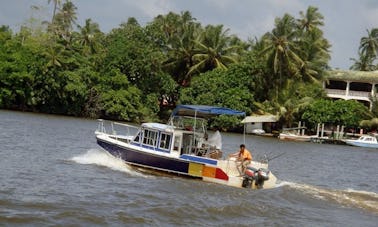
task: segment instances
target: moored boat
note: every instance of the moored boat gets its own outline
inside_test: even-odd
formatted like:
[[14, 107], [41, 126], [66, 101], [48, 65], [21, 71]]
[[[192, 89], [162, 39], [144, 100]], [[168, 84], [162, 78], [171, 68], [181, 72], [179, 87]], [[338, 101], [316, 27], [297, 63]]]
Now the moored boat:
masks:
[[279, 139], [282, 140], [295, 141], [308, 142], [312, 140], [310, 139], [314, 137], [312, 136], [302, 135], [298, 135], [293, 133], [285, 132], [287, 133], [280, 133], [279, 135]]
[[[270, 188], [274, 187], [277, 179], [272, 172], [268, 170], [268, 162], [262, 162], [252, 161], [244, 173], [241, 170], [241, 163], [234, 159], [222, 159], [222, 150], [221, 137], [219, 131], [209, 138], [206, 127], [207, 119], [216, 116], [225, 114], [230, 115], [244, 115], [244, 112], [233, 110], [228, 108], [197, 105], [180, 105], [174, 110], [170, 119], [167, 124], [155, 123], [144, 123], [136, 129], [134, 135], [119, 135], [112, 130], [108, 134], [105, 129], [104, 121], [99, 121], [99, 127], [95, 134], [96, 134], [97, 143], [112, 155], [121, 159], [129, 164], [137, 166], [201, 179], [208, 182], [212, 182], [236, 187], [257, 188]], [[134, 126], [116, 123], [129, 129]]]
[[362, 135], [364, 136], [360, 136], [357, 140], [348, 139], [350, 140], [344, 140], [346, 144], [354, 146], [362, 147], [373, 148], [378, 148], [378, 144], [377, 139], [375, 136], [366, 135]]

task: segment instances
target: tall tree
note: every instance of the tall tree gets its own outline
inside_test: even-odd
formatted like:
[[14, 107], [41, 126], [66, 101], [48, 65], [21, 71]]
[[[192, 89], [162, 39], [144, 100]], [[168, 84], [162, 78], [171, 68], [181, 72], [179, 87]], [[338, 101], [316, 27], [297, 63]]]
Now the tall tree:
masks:
[[97, 52], [99, 47], [99, 37], [97, 37], [102, 35], [102, 33], [98, 24], [91, 21], [93, 20], [89, 19], [86, 19], [83, 27], [79, 25], [78, 26], [79, 31], [78, 40], [79, 44], [81, 45], [83, 49], [83, 53], [86, 55], [93, 54]]
[[368, 33], [367, 37], [362, 37], [360, 43], [360, 50], [363, 55], [366, 55], [372, 58], [376, 58], [378, 53], [378, 28], [374, 28], [369, 31], [368, 29], [367, 32]]
[[50, 4], [52, 2], [54, 3], [53, 14], [51, 22], [52, 23], [54, 22], [57, 9], [58, 9], [61, 4], [62, 1], [60, 0], [48, 0], [48, 4]]
[[[153, 23], [152, 23], [146, 28], [150, 30], [153, 26], [157, 27], [160, 32], [160, 36], [162, 36], [165, 41], [162, 48], [166, 51], [167, 59], [163, 64], [166, 71], [169, 72], [178, 84], [183, 85], [188, 80], [187, 73], [194, 64], [193, 57], [195, 53], [195, 41], [202, 30], [201, 26], [192, 16], [190, 12], [186, 11], [179, 14], [171, 12], [166, 15], [160, 15], [154, 19]], [[156, 39], [160, 41], [162, 39]]]
[[283, 84], [286, 80], [299, 75], [300, 70], [304, 64], [303, 60], [298, 56], [299, 49], [296, 42], [296, 35], [297, 35], [295, 19], [290, 15], [286, 14], [281, 18], [277, 18], [275, 22], [276, 26], [271, 33], [268, 33], [263, 36], [264, 45], [266, 46], [264, 50], [260, 54], [268, 56], [268, 67], [273, 70], [273, 74], [277, 76], [274, 78], [275, 90], [275, 99], [277, 99], [279, 90], [283, 87]]
[[359, 51], [358, 52], [359, 58], [358, 60], [353, 58], [350, 59], [354, 62], [350, 69], [365, 71], [372, 71], [377, 69], [378, 67], [374, 62], [377, 60], [378, 52], [378, 28], [374, 28], [369, 31], [370, 30], [366, 30], [368, 35], [366, 37], [362, 37], [360, 41]]
[[324, 25], [322, 14], [318, 10], [318, 8], [311, 6], [309, 6], [305, 13], [301, 11], [300, 13], [300, 17], [297, 21], [299, 32], [298, 42], [301, 50], [299, 54], [304, 63], [301, 72], [302, 80], [305, 81], [319, 82], [322, 78], [322, 73], [328, 66], [328, 62], [330, 58], [329, 50], [330, 46], [327, 40], [323, 37], [323, 33], [320, 27]]
[[375, 59], [372, 57], [363, 53], [359, 52], [359, 59], [352, 58], [350, 59], [354, 62], [353, 64], [350, 68], [351, 70], [366, 71], [373, 71], [377, 69], [378, 67], [373, 63]]
[[55, 19], [53, 23], [57, 30], [56, 31], [58, 36], [63, 39], [66, 45], [70, 45], [72, 40], [72, 35], [73, 27], [76, 23], [77, 17], [76, 12], [77, 8], [71, 1], [67, 0], [66, 0], [59, 12], [56, 14]]
[[230, 36], [227, 34], [229, 30], [228, 29], [224, 30], [222, 25], [214, 26], [208, 25], [201, 34], [196, 41], [196, 54], [192, 55], [195, 62], [195, 65], [192, 66], [187, 74], [190, 75], [196, 72], [205, 72], [211, 70], [215, 68], [226, 69], [229, 64], [238, 62], [240, 50], [243, 46], [240, 40], [234, 36]]
[[297, 20], [299, 25], [300, 29], [303, 30], [310, 32], [314, 30], [314, 29], [318, 29], [319, 26], [323, 26], [324, 24], [323, 20], [324, 18], [321, 13], [318, 12], [318, 8], [311, 6], [309, 6], [306, 11], [306, 13], [305, 13], [302, 11], [300, 11], [300, 19]]

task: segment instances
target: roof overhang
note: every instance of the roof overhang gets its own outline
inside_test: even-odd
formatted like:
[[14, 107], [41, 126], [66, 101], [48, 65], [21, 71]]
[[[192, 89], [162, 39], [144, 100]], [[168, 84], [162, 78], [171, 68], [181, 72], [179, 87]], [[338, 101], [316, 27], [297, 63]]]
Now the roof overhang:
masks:
[[245, 117], [242, 121], [242, 123], [252, 123], [273, 122], [277, 122], [277, 117], [273, 115], [258, 115], [254, 116], [249, 116]]
[[378, 83], [378, 71], [363, 71], [343, 70], [330, 70], [325, 73], [325, 77], [323, 77], [327, 80], [350, 81], [360, 82], [371, 83]]

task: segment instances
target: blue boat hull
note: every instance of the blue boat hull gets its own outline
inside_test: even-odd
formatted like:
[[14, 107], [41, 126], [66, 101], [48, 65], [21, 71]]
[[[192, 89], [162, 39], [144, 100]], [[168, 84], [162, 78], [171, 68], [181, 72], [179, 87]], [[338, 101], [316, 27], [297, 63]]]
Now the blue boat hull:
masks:
[[171, 158], [152, 154], [136, 150], [126, 148], [97, 139], [98, 144], [112, 155], [116, 157], [121, 159], [130, 164], [163, 171], [172, 172], [180, 174], [188, 175], [189, 166], [189, 162], [184, 160], [180, 160], [175, 158]]

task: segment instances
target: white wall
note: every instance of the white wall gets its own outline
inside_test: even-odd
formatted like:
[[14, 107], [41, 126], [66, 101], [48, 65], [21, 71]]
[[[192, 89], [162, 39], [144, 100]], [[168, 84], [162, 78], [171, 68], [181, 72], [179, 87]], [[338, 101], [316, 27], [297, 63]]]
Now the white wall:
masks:
[[246, 133], [252, 133], [252, 130], [255, 129], [262, 129], [262, 123], [260, 122], [256, 122], [258, 123], [247, 123], [246, 126]]

